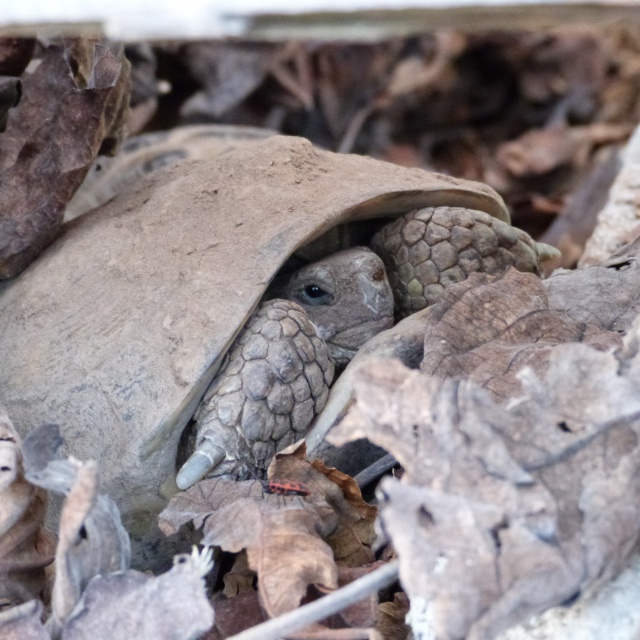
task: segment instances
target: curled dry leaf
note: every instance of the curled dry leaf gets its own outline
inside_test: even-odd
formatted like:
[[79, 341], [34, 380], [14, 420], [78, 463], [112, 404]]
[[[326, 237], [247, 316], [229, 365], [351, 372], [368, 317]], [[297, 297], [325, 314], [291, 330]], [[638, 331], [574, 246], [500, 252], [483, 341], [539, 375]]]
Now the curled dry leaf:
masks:
[[206, 596], [203, 578], [212, 568], [210, 549], [200, 552], [195, 548], [191, 555], [184, 554], [174, 557], [174, 567], [165, 574], [155, 577], [133, 570], [94, 577], [89, 583], [73, 613], [64, 627], [64, 640], [91, 640], [107, 636], [115, 640], [127, 640], [134, 637], [140, 640], [196, 640], [214, 624], [214, 614]]
[[569, 127], [562, 125], [553, 126], [545, 129], [535, 129], [527, 132], [518, 139], [500, 144], [496, 153], [498, 161], [513, 175], [519, 178], [527, 178], [543, 175], [567, 165], [575, 165], [579, 168], [585, 166], [595, 146], [625, 142], [633, 130], [633, 124], [616, 124], [596, 123], [588, 126]]
[[400, 577], [411, 599], [411, 622], [414, 634], [429, 633], [442, 640], [466, 637], [475, 640], [486, 640], [528, 616], [588, 591], [621, 570], [638, 541], [640, 529], [640, 351], [640, 324], [635, 323], [618, 353], [597, 351], [584, 344], [558, 345], [550, 354], [546, 374], [539, 377], [528, 367], [521, 374], [522, 396], [505, 407], [496, 405], [487, 392], [469, 380], [439, 379], [386, 360], [360, 370], [356, 377], [356, 404], [330, 437], [336, 444], [365, 435], [394, 454], [406, 469], [402, 482], [389, 478], [381, 484], [381, 525], [394, 544], [401, 561]]
[[53, 637], [59, 634], [90, 580], [94, 576], [127, 569], [130, 561], [130, 548], [128, 535], [121, 524], [119, 513], [114, 503], [106, 496], [98, 494], [98, 476], [95, 462], [81, 463], [72, 459], [62, 460], [57, 452], [62, 443], [58, 425], [43, 425], [26, 436], [24, 445], [26, 476], [32, 485], [67, 494], [60, 518], [59, 539], [55, 557], [56, 571], [52, 595], [52, 616], [49, 622]]
[[[326, 476], [334, 486], [323, 482], [327, 499], [339, 516], [338, 527], [326, 540], [333, 549], [335, 561], [352, 568], [373, 562], [374, 556], [371, 548], [376, 538], [374, 525], [377, 514], [377, 508], [365, 502], [363, 498], [359, 487], [353, 478], [333, 468], [327, 468], [321, 460], [313, 460], [312, 467]], [[276, 466], [280, 460], [275, 461]]]
[[23, 73], [21, 101], [9, 112], [6, 130], [0, 137], [0, 193], [3, 203], [3, 212], [0, 218], [0, 278], [12, 277], [24, 269], [59, 233], [66, 204], [79, 186], [98, 152], [112, 150], [121, 135], [129, 97], [129, 68], [121, 47], [113, 50], [108, 46], [91, 40], [79, 39], [48, 45], [34, 73]]
[[25, 480], [20, 439], [4, 409], [0, 405], [0, 608], [17, 605], [34, 598], [46, 599], [46, 583], [45, 568], [53, 561], [55, 546], [55, 537], [44, 529], [43, 521], [46, 511], [46, 493]]
[[618, 332], [627, 328], [631, 318], [640, 308], [640, 282], [634, 265], [629, 271], [595, 268], [575, 273], [564, 271], [544, 282], [529, 274], [522, 274], [512, 269], [499, 276], [472, 275], [466, 282], [447, 289], [438, 303], [424, 319], [424, 358], [420, 368], [425, 372], [442, 377], [456, 376], [467, 377], [492, 392], [497, 399], [509, 399], [520, 392], [521, 383], [517, 375], [521, 368], [528, 365], [540, 374], [546, 370], [550, 356], [559, 345], [572, 342], [582, 342], [603, 350], [621, 345], [621, 338]]

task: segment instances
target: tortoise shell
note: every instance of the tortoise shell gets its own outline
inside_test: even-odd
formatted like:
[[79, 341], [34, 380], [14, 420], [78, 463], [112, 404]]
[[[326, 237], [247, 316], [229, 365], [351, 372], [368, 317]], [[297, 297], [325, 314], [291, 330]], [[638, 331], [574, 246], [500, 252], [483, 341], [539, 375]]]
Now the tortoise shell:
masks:
[[43, 422], [59, 422], [70, 455], [99, 462], [104, 490], [116, 500], [129, 531], [144, 530], [152, 513], [154, 517], [175, 490], [176, 453], [181, 434], [218, 369], [224, 355], [283, 263], [298, 249], [341, 223], [401, 215], [412, 209], [444, 205], [472, 208], [508, 222], [510, 218], [500, 197], [485, 185], [352, 155], [341, 155], [317, 149], [304, 139], [276, 136], [232, 149], [213, 160], [185, 161], [142, 179], [138, 188], [69, 223], [63, 235], [16, 279], [0, 284], [0, 398], [21, 435]]

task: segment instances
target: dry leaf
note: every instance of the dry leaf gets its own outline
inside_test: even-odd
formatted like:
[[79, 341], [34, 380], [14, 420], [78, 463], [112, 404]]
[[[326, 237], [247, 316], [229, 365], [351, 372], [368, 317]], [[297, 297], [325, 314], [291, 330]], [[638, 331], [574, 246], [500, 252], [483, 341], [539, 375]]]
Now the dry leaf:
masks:
[[267, 617], [261, 608], [257, 591], [244, 591], [232, 598], [227, 598], [220, 594], [215, 594], [212, 601], [216, 614], [214, 627], [202, 640], [222, 640], [235, 635], [251, 627], [266, 621]]
[[190, 555], [175, 556], [173, 569], [156, 577], [132, 570], [97, 576], [90, 581], [73, 613], [64, 626], [63, 640], [94, 640], [105, 636], [113, 640], [194, 640], [210, 628], [214, 621], [214, 614], [206, 596], [203, 577], [212, 567], [210, 550], [201, 552], [196, 550]]
[[17, 105], [20, 100], [22, 92], [22, 84], [19, 77], [27, 66], [34, 52], [36, 41], [32, 38], [18, 38], [0, 37], [0, 133], [5, 131], [7, 123], [9, 110]]
[[[556, 312], [561, 313], [575, 322], [623, 335], [627, 332], [640, 312], [640, 264], [635, 257], [635, 251], [630, 251], [622, 259], [614, 261], [608, 266], [589, 267], [573, 271], [565, 270], [558, 270], [542, 283], [549, 298], [550, 308]], [[591, 341], [593, 347], [605, 349], [609, 346], [606, 340], [599, 347], [596, 341]]]
[[[424, 358], [421, 367], [422, 371], [443, 377], [456, 376], [467, 377], [492, 392], [496, 398], [507, 399], [520, 392], [520, 382], [516, 375], [522, 367], [529, 366], [539, 373], [545, 372], [549, 358], [558, 345], [571, 342], [584, 342], [600, 349], [607, 349], [620, 345], [620, 337], [604, 316], [612, 319], [637, 306], [640, 297], [630, 296], [621, 304], [632, 278], [609, 270], [604, 287], [598, 284], [603, 277], [602, 270], [573, 274], [564, 272], [544, 282], [535, 276], [510, 269], [498, 277], [473, 274], [468, 280], [446, 290], [427, 318], [425, 324]], [[603, 316], [602, 321], [597, 318], [601, 309]]]
[[334, 557], [337, 563], [352, 567], [367, 564], [374, 560], [374, 555], [371, 548], [376, 538], [374, 525], [377, 514], [377, 508], [364, 501], [359, 487], [353, 478], [333, 468], [326, 467], [321, 460], [315, 460], [311, 463], [313, 468], [325, 475], [333, 484], [340, 488], [340, 493], [336, 492], [330, 485], [326, 485], [326, 492], [328, 500], [339, 515], [338, 528], [326, 539], [334, 552]]
[[384, 602], [380, 604], [378, 608], [379, 612], [378, 620], [376, 626], [377, 629], [385, 640], [406, 640], [411, 628], [405, 623], [405, 619], [408, 612], [410, 603], [407, 595], [403, 592], [395, 593], [393, 602]]
[[370, 547], [374, 537], [373, 524], [376, 509], [364, 503], [352, 480], [319, 464], [312, 465], [305, 458], [306, 450], [302, 442], [276, 455], [268, 470], [269, 481], [283, 484], [299, 483], [309, 495], [284, 495], [266, 494], [259, 481], [237, 482], [221, 479], [205, 480], [175, 497], [160, 517], [160, 527], [167, 534], [175, 533], [182, 524], [192, 521], [197, 528], [204, 527], [203, 543], [222, 547], [225, 551], [236, 552], [246, 549], [250, 568], [257, 570], [260, 599], [270, 616], [274, 616], [297, 607], [310, 585], [315, 584], [334, 589], [337, 585], [337, 570], [330, 542], [343, 561], [349, 563], [370, 563], [373, 557]]
[[[375, 625], [379, 601], [377, 591], [335, 614], [322, 622], [328, 627], [337, 628], [348, 627], [366, 629], [371, 628]], [[383, 566], [384, 562], [376, 562], [365, 566], [353, 567], [340, 566], [338, 580], [339, 589]], [[327, 590], [319, 588], [320, 592], [327, 592]]]
[[34, 38], [15, 37], [0, 37], [0, 75], [5, 76], [20, 76], [28, 65], [35, 51], [36, 41]]
[[496, 152], [498, 161], [513, 175], [520, 178], [544, 175], [567, 165], [575, 165], [580, 168], [586, 165], [594, 147], [602, 145], [624, 142], [633, 131], [633, 125], [628, 124], [618, 125], [611, 125], [603, 123], [596, 123], [588, 126], [578, 127], [554, 126], [544, 129], [536, 129], [528, 131], [519, 138], [499, 145]]
[[590, 590], [622, 569], [640, 536], [640, 355], [640, 323], [634, 324], [620, 353], [604, 353], [580, 344], [559, 345], [550, 354], [546, 374], [539, 378], [528, 368], [521, 373], [522, 397], [501, 408], [474, 382], [435, 378], [387, 360], [360, 370], [356, 378], [356, 404], [330, 438], [336, 443], [365, 435], [394, 454], [406, 469], [403, 480], [384, 479], [380, 493], [382, 527], [392, 540], [401, 561], [401, 580], [411, 599], [411, 622], [414, 634], [431, 633], [443, 640], [465, 637], [475, 640], [487, 640], [520, 620]]
[[55, 536], [45, 531], [43, 523], [47, 504], [46, 493], [29, 483], [24, 477], [23, 458], [20, 439], [4, 409], [0, 405], [0, 608], [17, 605], [34, 598], [46, 599], [46, 582], [45, 569], [53, 560], [55, 548]]
[[59, 233], [66, 204], [80, 184], [99, 150], [109, 151], [120, 137], [129, 95], [128, 66], [121, 49], [114, 52], [108, 46], [83, 39], [47, 46], [39, 65], [32, 74], [23, 74], [21, 102], [9, 112], [6, 131], [0, 136], [0, 193], [3, 203], [3, 213], [0, 217], [0, 278], [12, 277], [24, 269]]
[[238, 552], [246, 548], [250, 567], [258, 572], [258, 583], [261, 600], [270, 616], [275, 616], [297, 607], [309, 584], [319, 583], [335, 588], [337, 584], [337, 573], [331, 549], [322, 539], [335, 529], [337, 518], [322, 497], [265, 495], [260, 481], [237, 482], [220, 479], [202, 481], [174, 498], [160, 516], [160, 527], [166, 533], [173, 533], [183, 523], [193, 520], [195, 527], [204, 526], [203, 544], [220, 546], [225, 551]]
[[174, 569], [156, 578], [127, 569], [130, 557], [129, 538], [121, 523], [117, 508], [106, 496], [98, 494], [98, 478], [95, 464], [61, 459], [58, 453], [62, 440], [57, 425], [44, 425], [31, 432], [24, 441], [23, 452], [26, 482], [23, 477], [19, 441], [3, 409], [0, 415], [0, 498], [7, 503], [0, 511], [0, 553], [0, 567], [10, 578], [2, 580], [3, 600], [8, 595], [8, 605], [22, 601], [14, 596], [38, 597], [39, 592], [29, 592], [33, 582], [42, 591], [42, 586], [34, 578], [42, 577], [33, 569], [42, 569], [45, 562], [34, 563], [33, 541], [39, 534], [45, 505], [34, 509], [35, 497], [44, 488], [65, 493], [66, 497], [60, 518], [60, 537], [57, 549], [51, 612], [46, 629], [41, 623], [42, 607], [34, 600], [0, 614], [0, 634], [3, 638], [27, 640], [90, 640], [107, 636], [116, 640], [128, 640], [134, 636], [140, 640], [194, 640], [213, 625], [213, 611], [206, 597], [203, 578], [212, 568], [212, 550], [174, 557]]
[[184, 118], [203, 118], [218, 119], [241, 102], [257, 88], [265, 79], [273, 62], [284, 45], [250, 42], [199, 42], [187, 44], [180, 48], [178, 55], [196, 81], [203, 85], [203, 89], [197, 92], [184, 103], [179, 111]]
[[587, 100], [605, 84], [611, 60], [611, 54], [601, 32], [591, 26], [583, 25], [567, 25], [546, 31], [542, 34], [536, 31], [527, 32], [524, 36], [527, 45], [526, 56], [522, 61], [522, 73], [517, 77], [525, 96], [534, 102], [542, 102], [557, 96]]
[[247, 554], [242, 551], [235, 559], [233, 566], [224, 576], [224, 586], [223, 593], [226, 598], [232, 598], [248, 591], [255, 593], [254, 584], [256, 577], [256, 572], [249, 568]]
[[127, 569], [130, 561], [130, 548], [128, 535], [121, 523], [119, 513], [114, 503], [106, 496], [98, 494], [98, 477], [95, 462], [81, 463], [72, 459], [63, 460], [57, 451], [63, 442], [57, 425], [43, 425], [30, 433], [25, 439], [24, 448], [26, 477], [33, 485], [66, 494], [59, 525], [59, 540], [56, 552], [56, 571], [52, 595], [52, 617], [50, 621], [50, 628], [54, 636], [60, 631], [79, 600], [90, 579], [94, 576]]

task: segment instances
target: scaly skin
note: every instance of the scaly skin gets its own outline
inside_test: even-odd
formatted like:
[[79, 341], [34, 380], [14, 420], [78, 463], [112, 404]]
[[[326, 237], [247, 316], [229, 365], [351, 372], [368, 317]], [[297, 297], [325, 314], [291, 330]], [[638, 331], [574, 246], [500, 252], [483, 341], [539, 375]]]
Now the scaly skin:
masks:
[[274, 453], [305, 435], [314, 417], [323, 410], [333, 376], [333, 364], [344, 368], [363, 344], [392, 325], [393, 306], [399, 318], [434, 304], [447, 286], [463, 280], [472, 272], [500, 273], [510, 266], [537, 274], [542, 253], [538, 245], [524, 232], [482, 212], [458, 207], [434, 207], [411, 211], [386, 226], [372, 238], [372, 247], [381, 258], [361, 246], [343, 251], [302, 268], [274, 285], [268, 295], [284, 298], [263, 303], [236, 342], [198, 412], [196, 450], [176, 478], [179, 488], [187, 488], [209, 473], [239, 477], [263, 475]]
[[456, 207], [437, 207], [411, 211], [386, 226], [372, 239], [372, 248], [384, 260], [390, 284], [394, 293], [397, 317], [404, 317], [435, 303], [446, 287], [464, 280], [473, 272], [493, 274], [502, 273], [511, 265], [520, 271], [538, 273], [539, 265], [539, 251], [537, 245], [528, 234], [482, 212]]
[[334, 363], [345, 364], [366, 340], [392, 325], [393, 299], [380, 258], [367, 248], [353, 248], [304, 267], [277, 283], [271, 291], [271, 295], [285, 296], [264, 302], [250, 319], [227, 355], [219, 373], [209, 389], [195, 417], [197, 422], [196, 450], [178, 474], [177, 483], [180, 488], [187, 488], [209, 473], [239, 477], [262, 477], [275, 452], [304, 437], [314, 417], [324, 408], [334, 373]]
[[326, 345], [318, 336], [302, 307], [289, 300], [275, 299], [263, 303], [252, 317], [228, 354], [219, 374], [205, 396], [195, 417], [198, 425], [197, 448], [207, 441], [225, 451], [225, 459], [216, 468], [216, 474], [230, 474], [240, 477], [262, 475], [274, 454], [303, 436], [315, 415], [324, 407], [335, 370]]

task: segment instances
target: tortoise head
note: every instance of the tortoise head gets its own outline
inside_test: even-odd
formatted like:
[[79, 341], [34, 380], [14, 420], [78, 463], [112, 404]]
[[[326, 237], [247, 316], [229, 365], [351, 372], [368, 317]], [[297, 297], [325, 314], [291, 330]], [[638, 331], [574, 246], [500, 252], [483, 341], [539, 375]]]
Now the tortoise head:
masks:
[[296, 302], [302, 306], [317, 329], [319, 336], [325, 340], [332, 358], [338, 366], [345, 366], [364, 343], [379, 332], [392, 326], [394, 302], [392, 292], [387, 279], [383, 261], [367, 247], [356, 247], [342, 251], [301, 268], [277, 283], [273, 290], [273, 294]]

